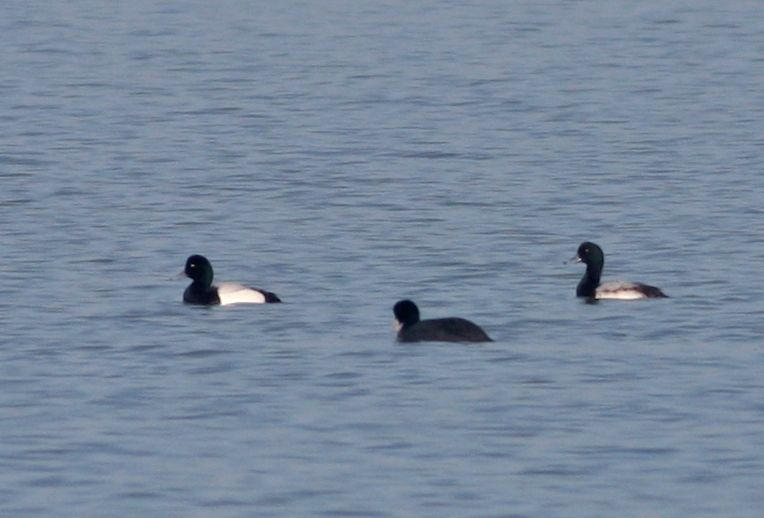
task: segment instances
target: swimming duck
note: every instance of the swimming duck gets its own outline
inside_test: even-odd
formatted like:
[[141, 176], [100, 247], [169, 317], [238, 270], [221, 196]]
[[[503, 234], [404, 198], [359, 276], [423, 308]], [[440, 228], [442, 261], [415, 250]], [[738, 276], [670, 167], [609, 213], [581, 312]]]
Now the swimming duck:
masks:
[[207, 305], [223, 305], [239, 303], [277, 303], [282, 301], [275, 294], [267, 291], [249, 287], [240, 284], [227, 282], [212, 286], [213, 272], [211, 264], [206, 258], [200, 255], [191, 255], [186, 262], [184, 272], [186, 276], [192, 279], [192, 283], [186, 288], [183, 294], [183, 301], [190, 304]]
[[591, 242], [584, 242], [579, 246], [576, 256], [572, 257], [571, 262], [584, 262], [587, 266], [586, 271], [576, 289], [576, 296], [591, 299], [609, 299], [632, 300], [648, 298], [664, 298], [668, 296], [660, 289], [650, 285], [634, 282], [612, 281], [600, 283], [600, 279], [604, 264], [604, 253], [599, 246]]
[[402, 342], [436, 341], [453, 342], [488, 342], [493, 341], [481, 328], [469, 320], [455, 317], [421, 320], [418, 307], [412, 300], [401, 300], [394, 305], [393, 310], [397, 323], [397, 341]]

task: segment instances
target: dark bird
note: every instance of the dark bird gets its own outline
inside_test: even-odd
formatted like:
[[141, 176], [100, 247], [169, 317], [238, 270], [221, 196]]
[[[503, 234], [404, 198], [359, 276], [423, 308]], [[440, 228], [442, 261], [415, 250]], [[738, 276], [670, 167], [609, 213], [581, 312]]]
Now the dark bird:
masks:
[[479, 326], [466, 319], [455, 317], [421, 320], [418, 308], [412, 300], [401, 300], [394, 305], [393, 310], [397, 323], [397, 341], [402, 342], [436, 341], [451, 342], [488, 342], [493, 341]]

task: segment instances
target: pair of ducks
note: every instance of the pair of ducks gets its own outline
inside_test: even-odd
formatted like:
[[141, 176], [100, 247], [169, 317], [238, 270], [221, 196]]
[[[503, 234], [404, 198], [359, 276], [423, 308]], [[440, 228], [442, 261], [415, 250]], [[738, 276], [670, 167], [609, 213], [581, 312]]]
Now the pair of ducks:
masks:
[[[397, 324], [397, 339], [401, 342], [437, 341], [454, 342], [488, 342], [493, 341], [479, 326], [466, 319], [455, 317], [421, 320], [418, 308], [412, 300], [401, 300], [394, 305], [393, 310]], [[193, 280], [183, 293], [183, 301], [190, 304], [209, 305], [224, 305], [238, 303], [277, 303], [281, 302], [278, 296], [271, 292], [234, 283], [222, 283], [216, 286], [212, 285], [213, 271], [210, 262], [202, 255], [192, 255], [187, 259], [184, 274]], [[598, 245], [590, 242], [583, 242], [579, 247], [576, 255], [569, 262], [583, 262], [588, 266], [576, 290], [576, 295], [591, 301], [602, 299], [634, 300], [648, 298], [663, 298], [668, 297], [659, 288], [641, 283], [616, 281], [599, 283], [604, 264], [604, 253]]]

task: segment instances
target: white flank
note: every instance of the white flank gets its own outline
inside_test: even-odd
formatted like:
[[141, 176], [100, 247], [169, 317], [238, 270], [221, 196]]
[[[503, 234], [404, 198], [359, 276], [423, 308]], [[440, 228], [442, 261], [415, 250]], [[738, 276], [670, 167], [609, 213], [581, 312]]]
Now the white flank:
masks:
[[249, 287], [235, 283], [226, 282], [217, 285], [218, 294], [221, 305], [226, 305], [240, 303], [265, 303], [265, 297], [263, 293]]
[[637, 284], [629, 282], [617, 281], [610, 281], [601, 284], [596, 288], [595, 297], [597, 299], [607, 299], [630, 300], [634, 300], [646, 298], [646, 296], [639, 288]]

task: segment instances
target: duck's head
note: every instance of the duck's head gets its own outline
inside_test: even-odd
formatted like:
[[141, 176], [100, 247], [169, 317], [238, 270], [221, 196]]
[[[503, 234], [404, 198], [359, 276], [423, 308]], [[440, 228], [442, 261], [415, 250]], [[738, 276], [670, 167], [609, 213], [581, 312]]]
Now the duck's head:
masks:
[[213, 270], [211, 264], [204, 256], [198, 255], [193, 255], [187, 258], [184, 271], [185, 275], [195, 281], [201, 281], [207, 284], [211, 284], [213, 277]]
[[572, 260], [575, 262], [582, 262], [588, 265], [601, 269], [604, 264], [604, 254], [601, 248], [597, 245], [591, 242], [583, 242], [579, 247], [576, 255]]
[[394, 305], [393, 310], [394, 315], [401, 328], [407, 327], [416, 323], [420, 320], [420, 316], [418, 308], [413, 301], [406, 299], [398, 302]]

